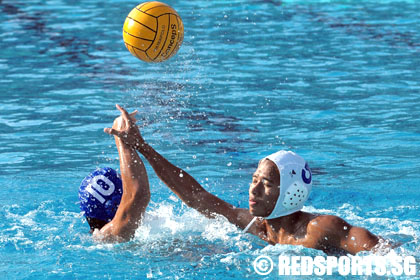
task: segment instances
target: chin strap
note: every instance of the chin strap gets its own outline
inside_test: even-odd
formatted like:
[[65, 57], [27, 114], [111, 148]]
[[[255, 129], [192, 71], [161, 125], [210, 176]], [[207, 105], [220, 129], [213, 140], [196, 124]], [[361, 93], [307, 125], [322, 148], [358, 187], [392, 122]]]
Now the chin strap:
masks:
[[254, 217], [251, 221], [245, 228], [242, 232], [242, 233], [246, 233], [248, 230], [253, 224], [257, 218], [258, 217]]

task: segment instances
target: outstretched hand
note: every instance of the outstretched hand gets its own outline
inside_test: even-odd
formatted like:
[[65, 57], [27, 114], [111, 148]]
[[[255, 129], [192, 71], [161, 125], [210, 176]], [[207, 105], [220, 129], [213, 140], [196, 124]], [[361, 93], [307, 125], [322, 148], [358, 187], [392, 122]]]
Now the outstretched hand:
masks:
[[145, 143], [138, 128], [135, 123], [136, 121], [135, 117], [136, 111], [130, 114], [123, 108], [117, 104], [116, 105], [117, 109], [121, 112], [121, 121], [116, 122], [120, 117], [116, 119], [112, 128], [104, 128], [104, 132], [109, 134], [114, 135], [121, 139], [123, 143], [136, 149], [140, 147]]

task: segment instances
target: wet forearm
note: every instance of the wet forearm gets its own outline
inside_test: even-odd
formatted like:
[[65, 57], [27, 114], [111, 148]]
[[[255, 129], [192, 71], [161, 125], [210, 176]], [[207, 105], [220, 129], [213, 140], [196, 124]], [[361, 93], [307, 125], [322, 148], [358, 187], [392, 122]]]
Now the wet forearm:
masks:
[[232, 223], [242, 228], [246, 226], [252, 218], [245, 209], [245, 212], [249, 215], [244, 219], [239, 217], [239, 216], [243, 209], [238, 209], [214, 195], [208, 192], [191, 176], [183, 170], [175, 166], [162, 156], [146, 143], [142, 143], [137, 150], [147, 159], [158, 176], [180, 199], [190, 207], [195, 209], [207, 217], [214, 218], [216, 214], [223, 215]]
[[135, 150], [130, 147], [126, 145], [119, 139], [115, 139], [118, 150], [120, 162], [120, 167], [123, 185], [127, 192], [133, 194], [140, 193], [143, 195], [150, 194], [147, 172], [146, 171], [144, 164]]
[[205, 190], [201, 186], [195, 179], [186, 172], [172, 164], [149, 145], [144, 143], [138, 150], [147, 160], [150, 164], [159, 178], [179, 197], [187, 204], [189, 205], [194, 202], [195, 195]]

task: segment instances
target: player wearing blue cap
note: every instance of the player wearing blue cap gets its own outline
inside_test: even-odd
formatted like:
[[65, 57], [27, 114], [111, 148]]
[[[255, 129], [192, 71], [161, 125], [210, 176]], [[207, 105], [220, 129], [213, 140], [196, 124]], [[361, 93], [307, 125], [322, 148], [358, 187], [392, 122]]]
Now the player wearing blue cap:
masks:
[[[150, 193], [147, 173], [143, 163], [136, 151], [136, 150], [126, 144], [117, 137], [114, 137], [116, 145], [118, 149], [120, 164], [121, 176], [114, 170], [110, 168], [105, 168], [97, 169], [84, 179], [79, 189], [80, 206], [88, 222], [95, 237], [101, 240], [108, 241], [126, 241], [132, 238], [138, 226], [150, 200]], [[125, 118], [119, 117], [115, 119], [112, 129], [116, 131], [125, 130], [128, 126], [128, 122], [135, 122], [136, 110]]]
[[373, 249], [381, 239], [363, 228], [353, 226], [337, 216], [313, 214], [301, 211], [304, 203], [310, 194], [312, 183], [312, 176], [310, 168], [303, 158], [292, 152], [280, 151], [262, 159], [253, 175], [249, 191], [249, 210], [237, 208], [209, 193], [192, 177], [188, 173], [172, 164], [145, 142], [134, 122], [130, 121], [128, 113], [122, 108], [116, 105], [129, 125], [124, 130], [116, 130], [112, 128], [105, 128], [104, 132], [117, 136], [130, 146], [138, 150], [148, 161], [158, 176], [184, 203], [209, 217], [213, 217], [217, 214], [222, 215], [227, 218], [230, 222], [272, 244], [281, 244], [300, 245], [321, 250], [327, 253], [350, 253], [354, 254], [360, 251]]
[[111, 221], [115, 214], [121, 201], [123, 190], [121, 177], [117, 172], [117, 171], [109, 167], [98, 168], [87, 176], [82, 182], [79, 188], [79, 193], [80, 207], [90, 226], [92, 233], [96, 228], [101, 229], [106, 224]]

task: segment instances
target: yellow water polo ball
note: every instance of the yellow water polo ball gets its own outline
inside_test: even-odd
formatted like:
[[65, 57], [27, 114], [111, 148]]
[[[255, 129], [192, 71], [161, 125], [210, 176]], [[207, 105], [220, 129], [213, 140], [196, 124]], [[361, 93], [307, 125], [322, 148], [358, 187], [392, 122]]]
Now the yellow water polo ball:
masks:
[[161, 62], [166, 60], [176, 54], [182, 43], [184, 34], [184, 29], [182, 21], [180, 17], [174, 9], [166, 4], [156, 1], [143, 3], [137, 6], [128, 14], [123, 27], [123, 39], [126, 46], [130, 53], [142, 60], [146, 62]]

